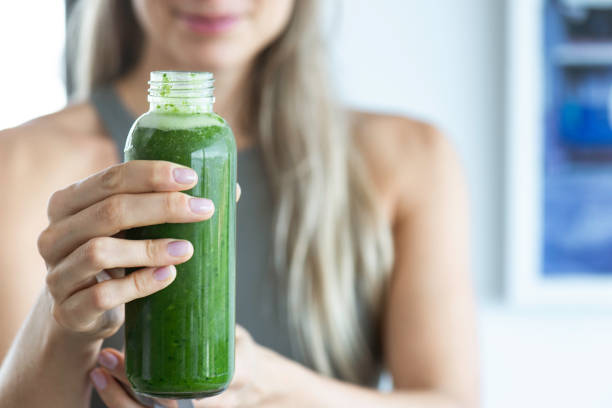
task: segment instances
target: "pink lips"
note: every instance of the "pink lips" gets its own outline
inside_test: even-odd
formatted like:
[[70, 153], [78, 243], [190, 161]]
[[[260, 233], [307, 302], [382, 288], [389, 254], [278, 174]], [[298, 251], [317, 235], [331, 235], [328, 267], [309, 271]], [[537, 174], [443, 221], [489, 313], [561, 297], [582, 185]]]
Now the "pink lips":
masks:
[[204, 16], [189, 14], [180, 14], [181, 18], [191, 30], [201, 33], [209, 34], [222, 33], [228, 31], [239, 21], [239, 17], [235, 15], [213, 16]]

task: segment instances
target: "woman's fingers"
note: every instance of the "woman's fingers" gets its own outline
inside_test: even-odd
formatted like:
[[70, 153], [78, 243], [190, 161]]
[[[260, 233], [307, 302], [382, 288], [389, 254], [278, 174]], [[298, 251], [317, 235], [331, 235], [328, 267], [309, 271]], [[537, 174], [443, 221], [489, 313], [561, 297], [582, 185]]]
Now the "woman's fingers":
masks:
[[172, 265], [159, 268], [146, 268], [135, 271], [123, 277], [104, 281], [80, 291], [69, 297], [63, 302], [53, 304], [53, 314], [55, 318], [61, 325], [74, 331], [86, 333], [98, 329], [95, 325], [100, 324], [99, 317], [106, 312], [135, 299], [145, 297], [161, 290], [171, 284], [176, 275], [176, 268]]
[[114, 377], [106, 370], [102, 368], [95, 368], [90, 374], [90, 379], [101, 398], [108, 408], [141, 408], [144, 407], [129, 396], [129, 395]]
[[149, 267], [181, 264], [193, 256], [193, 246], [189, 241], [168, 239], [146, 240], [129, 240], [107, 237], [98, 237], [90, 240], [78, 248], [65, 258], [47, 274], [47, 285], [57, 302], [62, 302], [76, 292], [94, 284], [94, 278], [99, 271], [123, 267]]
[[117, 350], [110, 348], [102, 349], [98, 357], [98, 363], [103, 367], [108, 370], [108, 372], [121, 382], [127, 385], [129, 384], [126, 374], [125, 370], [124, 355]]
[[237, 182], [236, 189], [236, 201], [237, 203], [240, 199], [241, 195], [241, 188], [239, 184]]
[[53, 264], [66, 256], [80, 245], [95, 237], [114, 235], [120, 231], [136, 227], [168, 223], [186, 223], [202, 221], [211, 218], [214, 212], [214, 205], [212, 201], [204, 198], [191, 197], [185, 194], [177, 192], [165, 193], [119, 194], [103, 200], [75, 214], [49, 226], [39, 237], [39, 248], [47, 263]]
[[[127, 378], [126, 374], [124, 357], [123, 353], [111, 348], [107, 348], [100, 351], [98, 358], [98, 363], [107, 370], [107, 372], [126, 387], [131, 387]], [[178, 403], [172, 400], [156, 399], [155, 401], [162, 406], [170, 408], [178, 407]]]
[[189, 189], [197, 183], [197, 174], [192, 169], [172, 163], [163, 161], [152, 161], [136, 160], [110, 167], [83, 180], [53, 194], [49, 202], [48, 214], [51, 221], [56, 221], [67, 216], [72, 215], [110, 196], [125, 193], [138, 193], [172, 191], [180, 191]]

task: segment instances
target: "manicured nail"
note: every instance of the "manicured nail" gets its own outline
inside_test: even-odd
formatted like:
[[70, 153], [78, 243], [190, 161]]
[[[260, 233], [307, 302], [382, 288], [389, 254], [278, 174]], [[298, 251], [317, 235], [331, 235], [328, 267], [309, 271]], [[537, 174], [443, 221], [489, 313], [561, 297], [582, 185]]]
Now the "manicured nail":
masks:
[[167, 266], [156, 269], [153, 273], [155, 279], [159, 281], [164, 281], [166, 280], [173, 274], [174, 270], [174, 266], [170, 265], [171, 266]]
[[118, 359], [117, 358], [114, 354], [107, 351], [102, 351], [99, 355], [98, 360], [99, 364], [108, 369], [113, 370], [114, 370], [118, 363]]
[[199, 214], [206, 214], [214, 211], [214, 205], [212, 201], [208, 199], [200, 198], [191, 198], [189, 204], [192, 211]]
[[175, 168], [173, 171], [173, 176], [176, 182], [182, 184], [190, 184], [194, 183], [197, 179], [197, 175], [195, 171], [189, 168]]
[[93, 370], [90, 374], [90, 378], [91, 380], [94, 384], [97, 389], [101, 390], [105, 389], [107, 385], [107, 381], [105, 376], [101, 371], [97, 370]]
[[187, 241], [171, 241], [167, 246], [167, 250], [168, 254], [174, 257], [181, 257], [191, 252], [191, 243]]

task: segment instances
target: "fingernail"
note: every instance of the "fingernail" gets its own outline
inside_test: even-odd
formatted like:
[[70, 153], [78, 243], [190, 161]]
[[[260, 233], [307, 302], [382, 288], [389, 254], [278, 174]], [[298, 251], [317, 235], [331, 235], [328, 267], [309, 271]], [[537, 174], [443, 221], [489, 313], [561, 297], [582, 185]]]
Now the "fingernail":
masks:
[[153, 273], [154, 278], [159, 281], [164, 281], [166, 280], [173, 274], [174, 266], [170, 265], [171, 266], [167, 266], [156, 269]]
[[99, 364], [106, 368], [112, 370], [116, 367], [118, 363], [118, 359], [115, 355], [111, 353], [106, 351], [102, 351], [99, 355], [98, 360]]
[[173, 176], [176, 182], [182, 184], [190, 184], [194, 183], [197, 179], [197, 175], [193, 169], [187, 168], [175, 168], [173, 171]]
[[214, 209], [214, 205], [212, 201], [208, 199], [200, 198], [191, 198], [189, 204], [192, 211], [199, 214], [204, 214], [212, 212]]
[[107, 385], [107, 381], [106, 378], [103, 373], [98, 370], [93, 370], [90, 374], [90, 378], [91, 380], [94, 384], [97, 389], [101, 390], [105, 389]]
[[191, 244], [186, 241], [172, 241], [167, 246], [167, 250], [168, 254], [174, 257], [181, 257], [191, 252]]

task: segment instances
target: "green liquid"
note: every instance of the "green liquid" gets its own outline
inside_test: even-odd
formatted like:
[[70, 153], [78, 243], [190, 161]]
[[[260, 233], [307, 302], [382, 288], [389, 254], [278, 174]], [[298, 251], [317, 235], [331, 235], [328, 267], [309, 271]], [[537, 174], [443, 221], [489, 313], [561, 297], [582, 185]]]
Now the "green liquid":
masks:
[[224, 390], [230, 383], [234, 369], [235, 285], [235, 226], [236, 148], [232, 132], [223, 119], [212, 113], [193, 115], [150, 113], [133, 125], [125, 150], [125, 160], [165, 160], [191, 167], [199, 174], [198, 185], [185, 193], [211, 199], [215, 205], [215, 213], [211, 219], [203, 222], [183, 224], [165, 224], [127, 230], [127, 239], [145, 239], [170, 238], [189, 240], [194, 246], [194, 255], [188, 262], [177, 266], [177, 279], [168, 287], [150, 296], [126, 304], [125, 332], [126, 336], [126, 369], [128, 378], [136, 392], [149, 396], [169, 398], [192, 398], [214, 395]]

